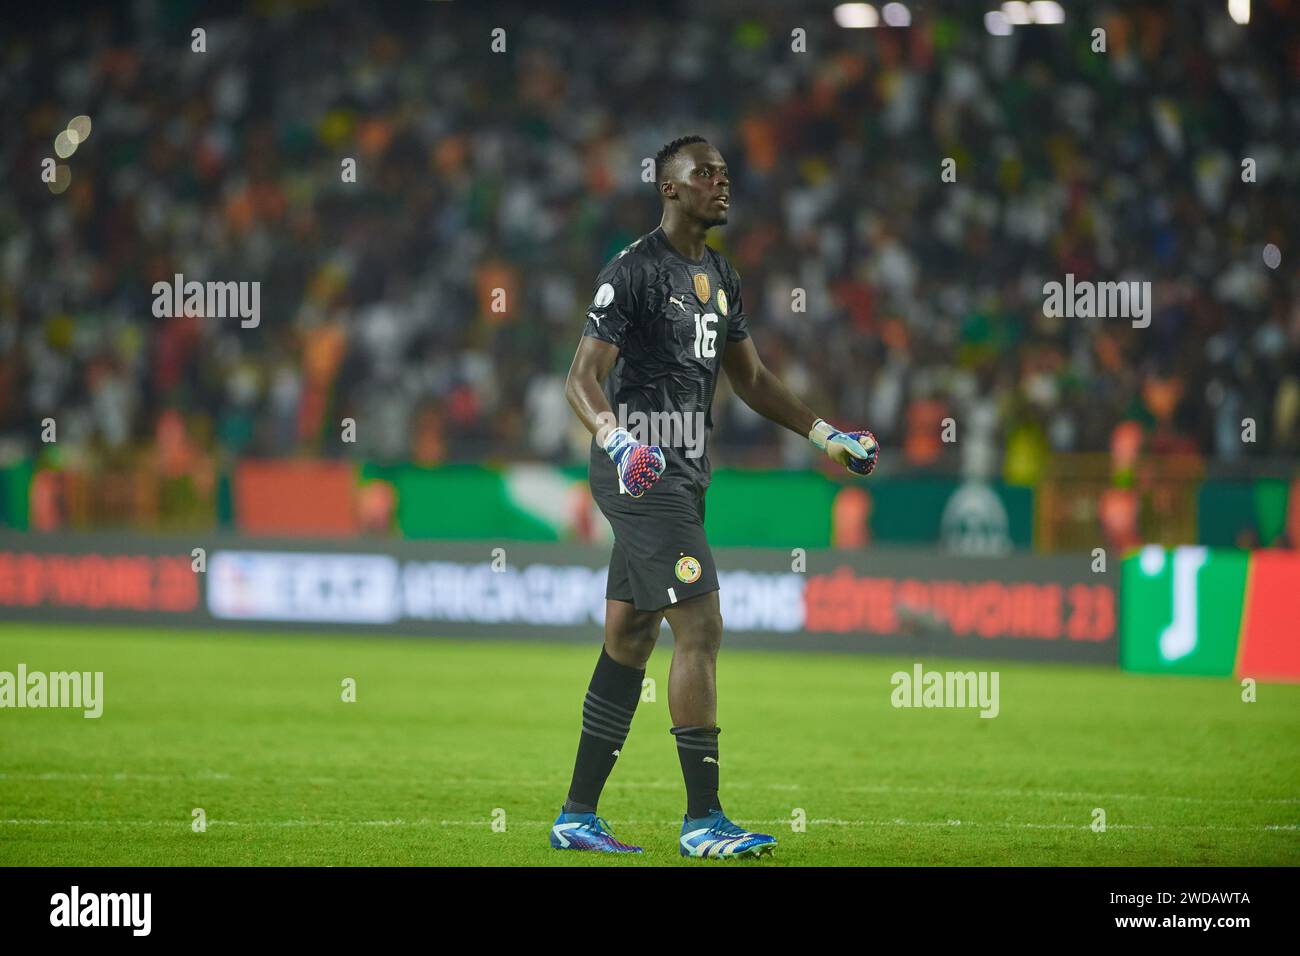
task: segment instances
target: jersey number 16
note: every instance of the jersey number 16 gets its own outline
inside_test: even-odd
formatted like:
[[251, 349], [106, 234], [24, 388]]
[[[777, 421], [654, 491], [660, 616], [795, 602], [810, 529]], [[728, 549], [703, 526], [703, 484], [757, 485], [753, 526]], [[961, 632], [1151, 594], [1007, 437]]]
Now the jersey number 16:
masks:
[[716, 345], [717, 331], [714, 327], [717, 321], [717, 314], [707, 313], [702, 316], [698, 314], [694, 315], [695, 327], [694, 356], [699, 358], [716, 356]]

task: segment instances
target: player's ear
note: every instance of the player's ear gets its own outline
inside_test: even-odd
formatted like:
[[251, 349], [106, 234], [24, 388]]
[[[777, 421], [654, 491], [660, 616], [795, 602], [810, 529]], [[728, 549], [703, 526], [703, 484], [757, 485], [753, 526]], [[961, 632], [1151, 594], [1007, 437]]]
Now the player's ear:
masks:
[[659, 191], [664, 198], [675, 199], [676, 195], [675, 184], [669, 180], [665, 180], [659, 184]]

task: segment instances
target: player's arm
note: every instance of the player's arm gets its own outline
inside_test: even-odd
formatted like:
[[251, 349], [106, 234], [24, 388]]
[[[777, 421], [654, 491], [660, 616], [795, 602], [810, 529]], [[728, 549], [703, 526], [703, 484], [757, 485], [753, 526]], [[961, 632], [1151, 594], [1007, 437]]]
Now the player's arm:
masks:
[[626, 250], [598, 276], [598, 287], [587, 314], [587, 322], [566, 381], [565, 396], [584, 425], [613, 461], [623, 490], [634, 497], [639, 497], [658, 481], [666, 467], [666, 460], [661, 448], [641, 444], [624, 428], [620, 426], [605, 394], [603, 387], [620, 354], [625, 337], [637, 313], [637, 275], [625, 259]]
[[604, 383], [621, 351], [616, 344], [585, 334], [581, 339], [566, 381], [565, 392], [567, 400], [585, 426], [613, 461], [623, 488], [634, 497], [640, 497], [656, 483], [666, 467], [666, 459], [660, 447], [641, 444], [624, 428], [620, 427], [603, 390]]
[[762, 362], [750, 337], [728, 342], [723, 355], [723, 366], [737, 396], [760, 415], [807, 438], [835, 461], [854, 473], [866, 475], [874, 469], [880, 449], [875, 438], [868, 430], [841, 432], [817, 416], [773, 373]]
[[565, 395], [570, 405], [584, 425], [602, 447], [616, 423], [616, 418], [603, 391], [603, 385], [620, 352], [618, 346], [591, 336], [582, 336], [565, 383]]

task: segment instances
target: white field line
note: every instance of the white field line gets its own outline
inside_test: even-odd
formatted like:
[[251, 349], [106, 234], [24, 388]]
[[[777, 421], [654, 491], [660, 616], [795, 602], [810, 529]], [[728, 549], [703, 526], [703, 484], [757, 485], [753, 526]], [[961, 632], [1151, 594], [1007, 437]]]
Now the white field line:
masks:
[[0, 780], [56, 781], [121, 782], [144, 782], [179, 783], [191, 780], [228, 780], [233, 779], [230, 774], [210, 771], [198, 771], [192, 774], [164, 774], [121, 772], [106, 773], [68, 772], [0, 772]]
[[[1145, 793], [1106, 793], [1030, 788], [927, 787], [889, 784], [850, 786], [815, 787], [798, 784], [727, 781], [727, 790], [753, 790], [898, 794], [921, 794], [941, 796], [985, 796], [1093, 800], [1163, 800], [1200, 804], [1238, 805], [1243, 804], [1300, 805], [1300, 797], [1265, 798], [1245, 797], [1237, 798]], [[285, 778], [234, 777], [230, 774], [211, 771], [199, 771], [192, 774], [161, 775], [128, 773], [0, 772], [0, 780], [153, 782], [182, 783], [197, 780], [219, 780], [284, 784]], [[497, 788], [549, 788], [562, 790], [568, 786], [567, 778], [546, 780], [439, 777], [435, 771], [426, 778], [385, 779], [384, 783], [422, 787], [475, 786]], [[681, 781], [645, 780], [639, 781], [616, 777], [613, 784], [636, 789], [681, 789]], [[300, 779], [309, 784], [322, 786], [373, 785], [374, 778], [349, 779], [313, 776]]]
[[1030, 788], [953, 788], [882, 785], [836, 787], [838, 791], [873, 793], [909, 793], [943, 795], [956, 794], [978, 796], [1025, 796], [1072, 799], [1139, 800], [1167, 800], [1183, 802], [1213, 804], [1233, 804], [1252, 803], [1289, 805], [1300, 804], [1300, 797], [1268, 798], [1252, 798], [1204, 797], [1168, 794], [1118, 793], [1099, 793], [1087, 791], [1072, 791]]
[[[964, 820], [858, 820], [835, 818], [814, 818], [806, 821], [807, 826], [829, 826], [863, 828], [957, 828], [1091, 830], [1090, 824], [1046, 823], [1007, 821], [984, 822]], [[261, 821], [207, 820], [207, 827], [264, 828], [439, 827], [492, 827], [491, 819], [455, 820], [437, 820], [422, 818], [408, 821], [400, 819], [355, 821], [335, 820], [298, 820]], [[0, 819], [0, 826], [80, 826], [130, 829], [135, 828], [191, 828], [190, 820], [161, 821], [145, 820], [62, 820], [27, 818]], [[1249, 826], [1206, 824], [1161, 825], [1145, 824], [1107, 824], [1107, 830], [1157, 830], [1178, 831], [1269, 832], [1300, 831], [1300, 824], [1269, 824]], [[652, 821], [639, 820], [621, 821], [620, 826], [680, 827], [681, 819]], [[551, 820], [509, 820], [508, 825], [516, 827], [549, 828]], [[785, 827], [793, 822], [788, 818], [751, 821], [754, 825]]]

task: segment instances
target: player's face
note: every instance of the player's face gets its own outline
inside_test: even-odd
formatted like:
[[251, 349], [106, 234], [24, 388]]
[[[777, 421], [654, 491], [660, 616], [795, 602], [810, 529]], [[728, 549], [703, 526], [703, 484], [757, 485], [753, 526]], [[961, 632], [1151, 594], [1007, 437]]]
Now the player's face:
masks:
[[672, 179], [678, 199], [685, 213], [710, 227], [727, 224], [730, 199], [730, 187], [729, 172], [725, 162], [718, 151], [708, 144], [698, 143], [684, 148], [679, 152]]

